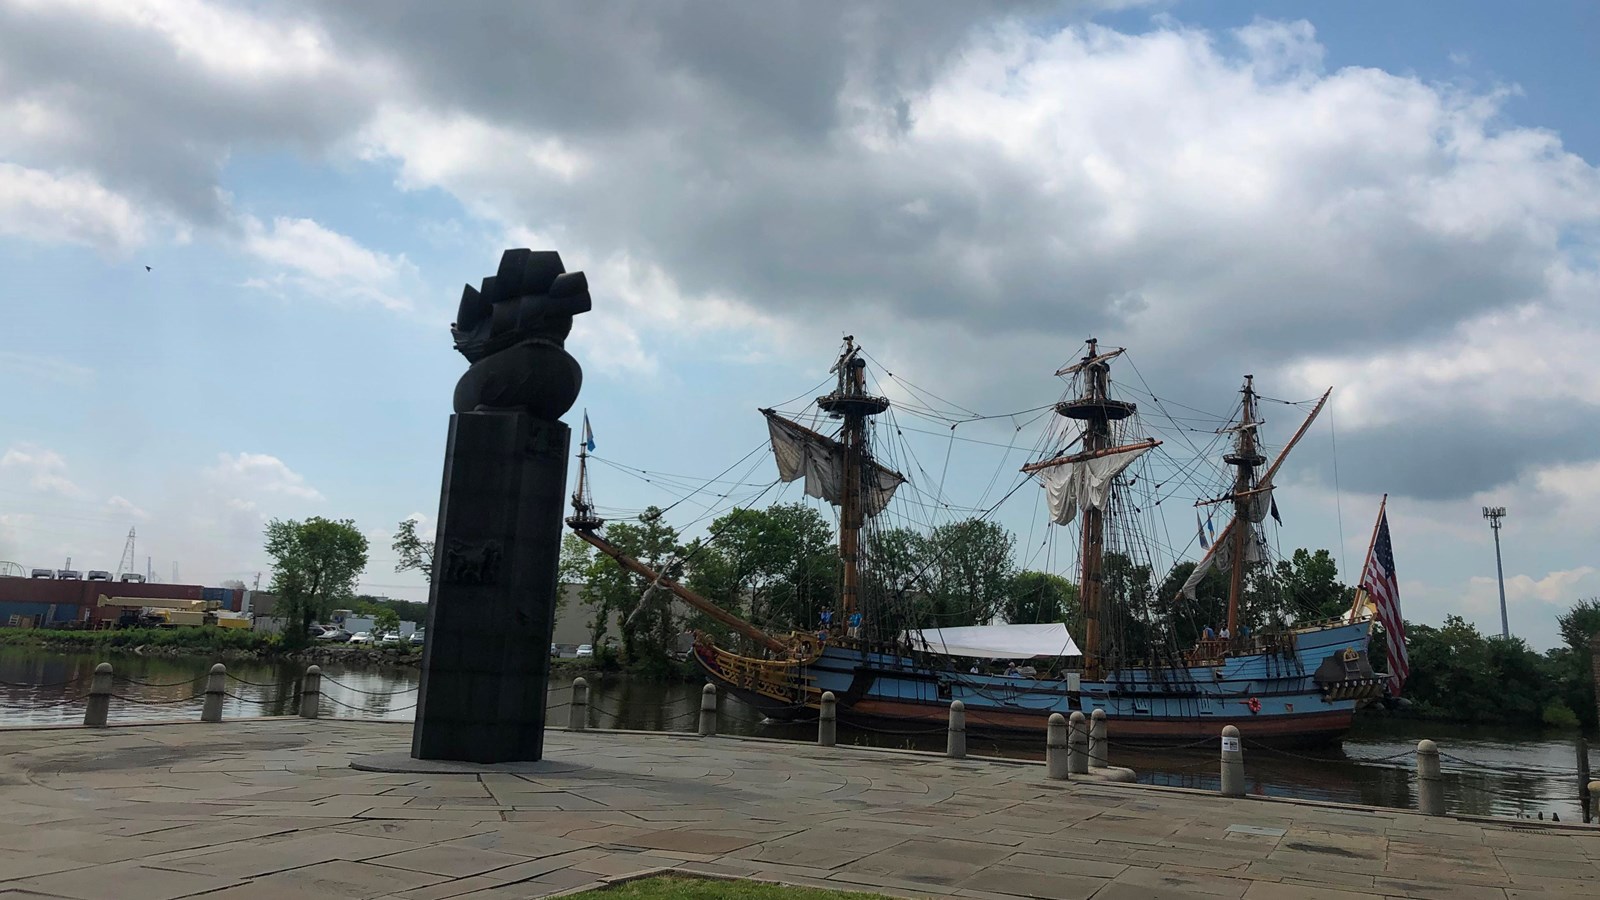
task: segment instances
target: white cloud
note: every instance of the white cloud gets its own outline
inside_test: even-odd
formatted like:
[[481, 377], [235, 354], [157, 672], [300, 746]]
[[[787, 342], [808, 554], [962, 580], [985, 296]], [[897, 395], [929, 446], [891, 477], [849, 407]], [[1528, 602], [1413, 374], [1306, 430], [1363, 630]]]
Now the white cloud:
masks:
[[137, 520], [149, 520], [149, 514], [129, 500], [119, 495], [113, 495], [106, 501], [105, 509], [108, 514], [120, 518], [129, 518]]
[[195, 63], [203, 70], [229, 79], [268, 79], [293, 74], [325, 72], [338, 62], [317, 30], [305, 24], [280, 24], [201, 0], [11, 0], [14, 6], [26, 11], [74, 15], [93, 19], [129, 34], [142, 32], [166, 43], [180, 59]]
[[123, 253], [145, 242], [146, 219], [127, 198], [108, 190], [92, 177], [81, 173], [55, 174], [0, 161], [0, 236], [12, 236], [43, 243], [76, 243]]
[[318, 501], [325, 499], [320, 492], [306, 483], [304, 478], [276, 457], [265, 454], [243, 452], [236, 454], [220, 453], [217, 464], [206, 471], [206, 475], [214, 481], [233, 490], [236, 496], [228, 502], [234, 509], [244, 512], [253, 512], [256, 508], [254, 500], [238, 497], [237, 494], [279, 494], [303, 500]]
[[376, 303], [391, 310], [402, 311], [411, 309], [411, 303], [399, 293], [407, 279], [415, 278], [416, 270], [403, 255], [393, 256], [369, 249], [348, 236], [330, 230], [311, 219], [276, 218], [269, 227], [248, 216], [244, 221], [245, 233], [243, 249], [259, 260], [286, 271], [270, 279], [251, 281], [249, 286], [264, 287], [288, 284], [311, 294], [337, 300], [357, 299]]
[[30, 487], [41, 492], [52, 493], [71, 498], [83, 497], [86, 492], [67, 477], [68, 464], [61, 455], [52, 450], [31, 444], [23, 443], [10, 447], [0, 459], [0, 469], [7, 469], [19, 472], [25, 476]]
[[[1557, 645], [1560, 641], [1555, 623], [1556, 617], [1567, 612], [1574, 603], [1581, 598], [1600, 595], [1600, 571], [1590, 566], [1580, 566], [1570, 569], [1551, 571], [1537, 578], [1527, 574], [1508, 574], [1505, 580], [1507, 619], [1511, 634], [1529, 640], [1537, 649]], [[1477, 622], [1480, 632], [1496, 635], [1500, 634], [1499, 584], [1494, 576], [1475, 576], [1469, 579], [1451, 609]]]

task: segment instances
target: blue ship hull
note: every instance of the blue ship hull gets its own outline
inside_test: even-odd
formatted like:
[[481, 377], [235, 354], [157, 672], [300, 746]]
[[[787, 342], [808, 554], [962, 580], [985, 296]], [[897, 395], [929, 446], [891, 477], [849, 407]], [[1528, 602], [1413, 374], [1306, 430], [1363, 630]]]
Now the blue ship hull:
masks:
[[1223, 725], [1234, 724], [1246, 738], [1281, 745], [1335, 744], [1349, 728], [1356, 706], [1382, 695], [1386, 677], [1373, 673], [1366, 657], [1369, 623], [1358, 622], [1298, 631], [1291, 643], [1269, 652], [1242, 652], [1197, 664], [1182, 663], [1166, 668], [1130, 668], [1114, 671], [1101, 680], [1080, 682], [1075, 691], [1067, 681], [996, 676], [962, 671], [963, 661], [943, 657], [881, 652], [845, 643], [830, 645], [799, 673], [800, 690], [785, 697], [726, 676], [713, 653], [700, 652], [698, 657], [714, 680], [770, 717], [786, 719], [812, 716], [823, 691], [833, 692], [843, 721], [945, 723], [951, 701], [964, 702], [969, 729], [1026, 733], [1043, 732], [1050, 713], [1106, 711], [1109, 737], [1144, 742], [1190, 742], [1217, 737]]

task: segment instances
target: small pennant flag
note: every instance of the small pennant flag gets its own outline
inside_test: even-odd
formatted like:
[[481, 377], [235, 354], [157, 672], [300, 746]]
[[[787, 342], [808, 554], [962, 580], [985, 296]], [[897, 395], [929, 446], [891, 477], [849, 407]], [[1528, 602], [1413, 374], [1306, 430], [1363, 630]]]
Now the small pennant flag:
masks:
[[1271, 501], [1270, 513], [1273, 519], [1281, 526], [1284, 524], [1280, 514], [1274, 496]]
[[1209, 549], [1210, 543], [1208, 539], [1206, 527], [1202, 523], [1200, 519], [1198, 510], [1196, 510], [1198, 536], [1202, 549]]
[[583, 423], [584, 445], [588, 452], [593, 452], [596, 448], [596, 443], [594, 439], [591, 426], [585, 410]]

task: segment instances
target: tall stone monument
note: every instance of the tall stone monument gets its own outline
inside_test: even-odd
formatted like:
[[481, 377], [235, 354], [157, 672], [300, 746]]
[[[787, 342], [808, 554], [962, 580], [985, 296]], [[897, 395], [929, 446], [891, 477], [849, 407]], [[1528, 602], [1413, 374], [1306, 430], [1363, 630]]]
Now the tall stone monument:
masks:
[[574, 404], [581, 386], [581, 368], [563, 347], [574, 316], [592, 308], [584, 274], [566, 272], [556, 251], [505, 250], [497, 274], [483, 280], [480, 290], [465, 287], [453, 332], [456, 347], [471, 364], [456, 386], [445, 457], [433, 575], [411, 756], [418, 759], [492, 763], [542, 759], [546, 692], [553, 625], [570, 429], [558, 419]]

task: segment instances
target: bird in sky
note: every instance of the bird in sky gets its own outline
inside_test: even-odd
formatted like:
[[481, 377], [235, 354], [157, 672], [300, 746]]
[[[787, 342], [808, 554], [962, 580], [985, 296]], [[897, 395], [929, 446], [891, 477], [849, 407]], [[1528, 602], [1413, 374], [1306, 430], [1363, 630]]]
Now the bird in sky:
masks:
[[148, 265], [147, 265], [144, 267], [148, 273], [152, 271], [152, 267]]

